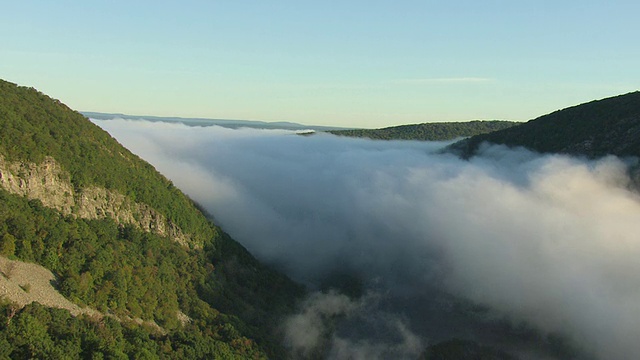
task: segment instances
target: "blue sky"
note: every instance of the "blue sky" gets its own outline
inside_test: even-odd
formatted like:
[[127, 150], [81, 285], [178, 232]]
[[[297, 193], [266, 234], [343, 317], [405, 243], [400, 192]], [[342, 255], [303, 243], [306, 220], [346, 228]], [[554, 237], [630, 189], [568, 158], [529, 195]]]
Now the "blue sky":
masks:
[[483, 119], [526, 120], [574, 104], [640, 89], [640, 26], [636, 17], [640, 14], [640, 2], [634, 1], [408, 1], [117, 1], [4, 1], [0, 8], [0, 78], [36, 88], [79, 110], [149, 115], [290, 121], [308, 124], [371, 127], [423, 122]]

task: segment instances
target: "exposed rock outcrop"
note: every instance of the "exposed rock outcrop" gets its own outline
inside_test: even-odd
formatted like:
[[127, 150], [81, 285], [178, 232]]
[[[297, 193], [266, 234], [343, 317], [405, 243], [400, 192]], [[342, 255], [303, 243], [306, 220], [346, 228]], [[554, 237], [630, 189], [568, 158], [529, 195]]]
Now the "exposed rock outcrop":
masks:
[[49, 157], [39, 164], [7, 161], [0, 155], [0, 186], [9, 192], [27, 197], [40, 200], [44, 206], [56, 209], [65, 215], [71, 215], [87, 219], [111, 218], [120, 224], [131, 224], [149, 232], [170, 238], [185, 246], [193, 243], [190, 235], [186, 234], [177, 226], [164, 216], [148, 205], [134, 202], [124, 195], [114, 191], [96, 187], [89, 187], [76, 191], [71, 183], [69, 175], [54, 159]]
[[40, 164], [13, 162], [8, 162], [0, 154], [0, 186], [12, 193], [28, 197], [30, 199], [39, 199], [45, 206], [57, 209], [66, 215], [71, 214], [75, 203], [74, 196], [75, 192], [68, 176], [55, 161], [53, 158], [46, 158], [44, 162]]

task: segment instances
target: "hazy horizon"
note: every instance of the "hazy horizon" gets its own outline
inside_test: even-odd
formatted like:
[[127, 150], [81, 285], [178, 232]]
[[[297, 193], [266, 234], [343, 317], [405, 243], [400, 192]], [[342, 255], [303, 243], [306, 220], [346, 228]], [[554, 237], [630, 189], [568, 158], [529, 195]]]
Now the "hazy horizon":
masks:
[[[130, 114], [114, 113], [107, 113], [88, 111], [78, 111], [89, 119], [104, 120], [118, 120], [116, 119], [139, 121], [157, 121], [173, 123], [182, 123], [189, 126], [212, 126], [216, 125], [225, 127], [236, 128], [245, 126], [251, 128], [264, 128], [259, 125], [272, 125], [266, 128], [289, 130], [319, 130], [362, 129], [375, 129], [373, 128], [363, 128], [345, 127], [329, 126], [314, 124], [308, 124], [286, 121], [265, 121], [257, 119], [230, 119], [208, 118], [192, 118], [176, 116], [157, 116]], [[498, 119], [471, 119], [467, 120], [455, 121], [456, 122], [491, 121], [509, 121]], [[415, 125], [420, 123], [413, 124], [400, 124], [396, 126]], [[444, 123], [444, 121], [434, 121], [429, 123]]]

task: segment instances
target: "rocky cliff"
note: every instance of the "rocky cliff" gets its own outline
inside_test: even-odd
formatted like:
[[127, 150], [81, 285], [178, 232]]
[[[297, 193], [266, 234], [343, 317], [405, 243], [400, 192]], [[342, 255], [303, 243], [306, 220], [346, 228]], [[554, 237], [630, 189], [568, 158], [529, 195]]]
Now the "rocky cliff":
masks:
[[94, 186], [90, 186], [76, 191], [70, 181], [70, 177], [52, 157], [47, 157], [41, 164], [6, 161], [0, 154], [0, 186], [10, 192], [32, 199], [40, 200], [44, 206], [56, 209], [65, 215], [70, 215], [88, 219], [111, 218], [120, 224], [131, 224], [145, 231], [169, 238], [185, 246], [191, 245], [197, 247], [197, 243], [191, 241], [191, 236], [184, 233], [181, 229], [148, 205], [132, 201], [125, 196], [115, 191]]

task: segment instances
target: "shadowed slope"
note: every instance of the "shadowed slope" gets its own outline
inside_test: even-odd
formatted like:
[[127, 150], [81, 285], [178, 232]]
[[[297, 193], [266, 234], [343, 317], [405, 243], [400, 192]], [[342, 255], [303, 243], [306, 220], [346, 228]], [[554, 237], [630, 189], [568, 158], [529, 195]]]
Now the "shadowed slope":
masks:
[[521, 125], [487, 134], [479, 135], [461, 141], [451, 146], [453, 150], [458, 151], [463, 157], [470, 157], [477, 151], [481, 143], [486, 142], [511, 146], [520, 146], [543, 153], [561, 153], [575, 155], [582, 155], [592, 158], [608, 155], [627, 156], [640, 156], [640, 91], [590, 102], [561, 110], [540, 117]]

